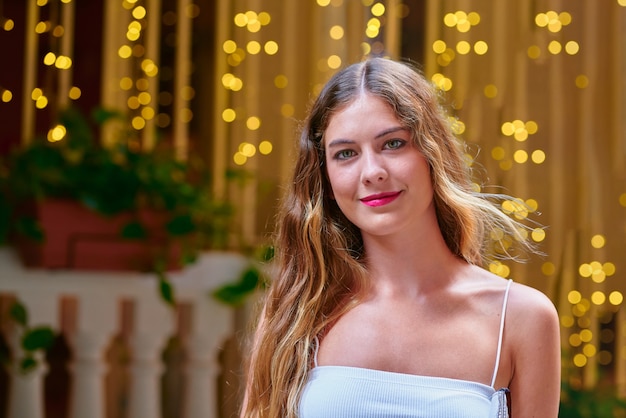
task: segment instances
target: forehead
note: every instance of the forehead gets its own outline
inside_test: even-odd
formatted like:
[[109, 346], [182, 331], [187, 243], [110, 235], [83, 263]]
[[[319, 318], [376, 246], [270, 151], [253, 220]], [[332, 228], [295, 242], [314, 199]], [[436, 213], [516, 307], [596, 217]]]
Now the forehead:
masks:
[[371, 132], [388, 128], [391, 126], [397, 126], [402, 125], [391, 106], [384, 100], [376, 96], [369, 94], [361, 94], [351, 102], [335, 111], [330, 117], [329, 121], [324, 137], [328, 139], [339, 136], [355, 134], [363, 132]]

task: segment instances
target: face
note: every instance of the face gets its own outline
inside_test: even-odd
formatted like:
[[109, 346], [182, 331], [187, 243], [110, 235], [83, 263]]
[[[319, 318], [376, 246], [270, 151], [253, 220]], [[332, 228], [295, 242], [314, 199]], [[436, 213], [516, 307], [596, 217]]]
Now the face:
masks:
[[390, 106], [377, 97], [365, 94], [332, 116], [324, 136], [327, 172], [332, 189], [332, 195], [344, 215], [361, 230], [364, 238], [368, 235], [387, 235], [399, 232], [416, 233], [421, 222], [435, 220], [433, 205], [433, 191], [428, 163], [412, 141], [410, 132], [403, 127]]

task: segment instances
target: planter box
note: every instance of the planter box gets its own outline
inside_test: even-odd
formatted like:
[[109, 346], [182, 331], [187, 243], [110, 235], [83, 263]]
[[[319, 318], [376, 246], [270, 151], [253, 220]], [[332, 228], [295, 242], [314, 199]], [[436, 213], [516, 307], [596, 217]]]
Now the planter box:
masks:
[[[25, 266], [55, 269], [116, 270], [151, 271], [156, 260], [165, 257], [167, 270], [180, 269], [181, 241], [177, 240], [169, 242], [165, 227], [168, 218], [166, 213], [144, 210], [135, 215], [128, 213], [107, 217], [88, 209], [76, 201], [59, 199], [47, 199], [39, 202], [35, 202], [24, 210], [38, 221], [45, 234], [45, 241], [41, 243], [22, 236], [16, 237], [15, 242], [20, 257]], [[125, 239], [120, 236], [123, 227], [133, 220], [139, 220], [148, 232], [149, 236], [144, 239]]]

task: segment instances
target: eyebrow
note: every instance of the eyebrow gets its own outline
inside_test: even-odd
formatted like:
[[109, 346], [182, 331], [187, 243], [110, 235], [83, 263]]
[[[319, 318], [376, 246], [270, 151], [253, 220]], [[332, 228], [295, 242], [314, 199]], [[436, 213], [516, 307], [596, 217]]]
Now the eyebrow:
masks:
[[[406, 131], [407, 128], [400, 126], [395, 126], [397, 127], [392, 127], [384, 130], [375, 135], [374, 139], [378, 139], [392, 133], [400, 131]], [[329, 142], [328, 145], [329, 148], [337, 146], [349, 144], [353, 144], [355, 141], [349, 139], [339, 138]]]

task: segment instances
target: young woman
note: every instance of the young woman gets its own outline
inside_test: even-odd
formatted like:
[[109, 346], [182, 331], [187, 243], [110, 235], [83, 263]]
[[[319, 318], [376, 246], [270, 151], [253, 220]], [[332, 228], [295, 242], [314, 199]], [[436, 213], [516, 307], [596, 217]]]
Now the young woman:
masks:
[[[482, 268], [490, 232], [496, 228], [516, 238], [522, 246], [529, 246], [519, 235], [520, 226], [491, 203], [491, 197], [473, 191], [468, 166], [464, 160], [462, 147], [452, 134], [434, 88], [420, 74], [404, 64], [376, 57], [341, 70], [329, 81], [313, 105], [303, 131], [294, 176], [280, 213], [277, 249], [279, 271], [268, 290], [251, 351], [242, 417], [456, 417], [489, 417], [550, 418], [558, 415], [560, 387], [560, 357], [558, 319], [553, 305], [542, 293], [492, 274]], [[510, 249], [502, 248], [502, 254], [513, 256]]]

